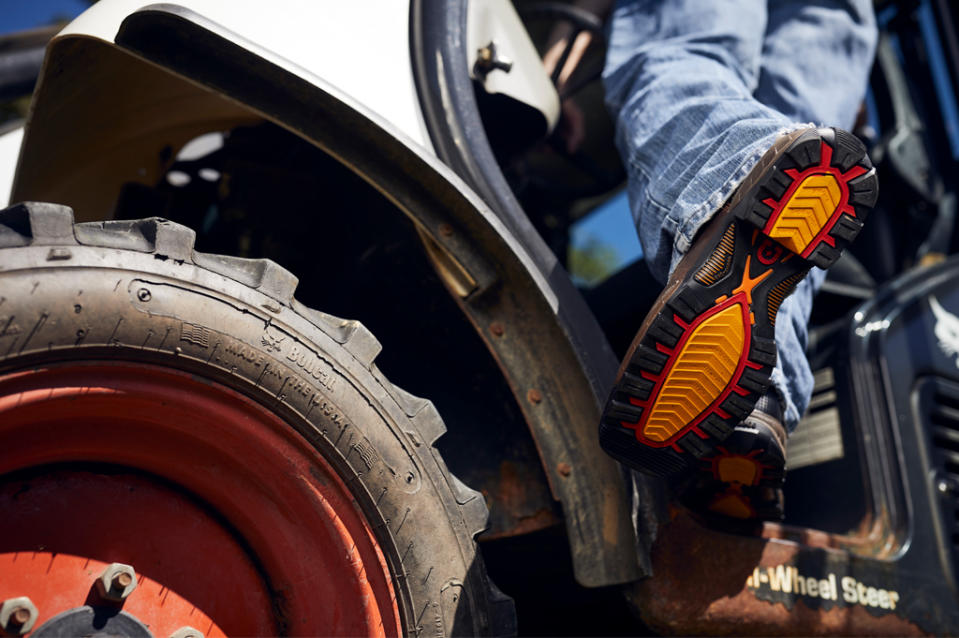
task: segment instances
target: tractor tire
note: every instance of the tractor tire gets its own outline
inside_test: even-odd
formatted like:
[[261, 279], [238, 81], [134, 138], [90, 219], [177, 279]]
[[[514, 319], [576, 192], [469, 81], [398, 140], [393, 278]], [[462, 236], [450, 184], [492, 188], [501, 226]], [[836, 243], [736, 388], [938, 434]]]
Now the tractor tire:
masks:
[[[273, 262], [195, 252], [193, 230], [159, 218], [75, 224], [69, 207], [31, 202], [0, 210], [0, 518], [19, 523], [0, 527], [0, 595], [5, 600], [26, 595], [37, 609], [31, 626], [45, 635], [80, 633], [97, 613], [116, 623], [139, 622], [157, 637], [196, 627], [198, 635], [514, 635], [514, 605], [489, 582], [474, 538], [487, 524], [485, 499], [452, 476], [433, 444], [446, 429], [433, 404], [392, 385], [374, 364], [381, 345], [363, 325], [306, 308], [293, 298], [297, 278]], [[133, 566], [136, 590], [118, 603], [95, 580], [115, 563]]]

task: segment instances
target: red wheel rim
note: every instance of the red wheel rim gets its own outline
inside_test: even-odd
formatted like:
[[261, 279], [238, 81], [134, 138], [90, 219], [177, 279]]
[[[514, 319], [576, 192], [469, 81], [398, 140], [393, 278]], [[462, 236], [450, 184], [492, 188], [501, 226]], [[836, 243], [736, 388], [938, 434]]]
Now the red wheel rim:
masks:
[[17, 524], [0, 526], [0, 599], [27, 595], [40, 611], [35, 628], [58, 613], [84, 604], [94, 580], [108, 562], [128, 563], [136, 569], [139, 585], [122, 608], [145, 623], [156, 636], [166, 636], [185, 624], [212, 635], [398, 635], [402, 626], [386, 560], [355, 498], [330, 464], [288, 424], [247, 397], [217, 383], [172, 370], [131, 363], [63, 364], [0, 377], [0, 481], [0, 516]]

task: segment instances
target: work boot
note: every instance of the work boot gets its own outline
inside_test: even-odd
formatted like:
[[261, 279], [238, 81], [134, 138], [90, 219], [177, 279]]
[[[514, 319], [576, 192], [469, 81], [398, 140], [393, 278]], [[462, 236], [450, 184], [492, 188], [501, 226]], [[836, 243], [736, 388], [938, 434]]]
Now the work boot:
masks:
[[679, 499], [690, 509], [708, 518], [721, 522], [770, 520], [779, 522], [783, 517], [783, 486], [785, 478], [786, 450], [786, 432], [781, 420], [779, 404], [775, 397], [768, 393], [758, 401], [754, 409], [716, 449], [713, 454], [699, 460], [699, 469]]
[[878, 193], [877, 176], [860, 141], [842, 129], [808, 128], [780, 136], [710, 222], [701, 229], [687, 254], [682, 258], [629, 347], [604, 410], [600, 425], [600, 443], [609, 454], [630, 467], [658, 476], [690, 475], [698, 470], [699, 460], [715, 456], [723, 443], [750, 414], [758, 399], [766, 393], [776, 358], [774, 327], [779, 306], [813, 265], [828, 268], [858, 233]]

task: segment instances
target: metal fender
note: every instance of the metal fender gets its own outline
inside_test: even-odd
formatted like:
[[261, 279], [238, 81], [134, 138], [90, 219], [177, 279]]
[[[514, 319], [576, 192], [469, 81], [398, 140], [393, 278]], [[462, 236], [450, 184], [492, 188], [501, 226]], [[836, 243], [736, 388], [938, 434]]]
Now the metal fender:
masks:
[[[596, 435], [602, 377], [612, 377], [616, 363], [607, 346], [585, 355], [561, 318], [568, 310], [555, 291], [557, 278], [570, 282], [554, 260], [543, 259], [541, 240], [532, 255], [527, 237], [521, 241], [460, 178], [431, 153], [416, 116], [397, 122], [378, 108], [376, 99], [349, 93], [193, 10], [175, 5], [153, 5], [127, 14], [113, 31], [93, 20], [103, 11], [132, 6], [127, 0], [105, 0], [75, 22], [50, 45], [23, 144], [11, 199], [53, 201], [74, 206], [78, 220], [93, 219], [111, 209], [120, 185], [128, 181], [156, 182], [171, 154], [196, 134], [265, 119], [275, 122], [328, 152], [380, 191], [413, 220], [442, 279], [500, 365], [532, 431], [554, 494], [562, 502], [577, 581], [593, 587], [635, 580], [645, 574], [629, 514], [626, 486], [619, 466], [600, 450]], [[225, 3], [197, 2], [189, 4], [228, 18]], [[286, 39], [304, 33], [300, 24], [288, 35], [275, 22], [263, 31]], [[409, 67], [407, 42], [394, 53]], [[276, 10], [275, 2], [263, 20], [269, 23]], [[402, 91], [411, 91], [406, 68]], [[376, 69], [376, 79], [389, 74], [388, 70]], [[374, 12], [364, 7], [364, 21]], [[592, 358], [602, 365], [583, 365]], [[360, 34], [364, 27], [344, 30]], [[324, 12], [337, 3], [323, 3]]]

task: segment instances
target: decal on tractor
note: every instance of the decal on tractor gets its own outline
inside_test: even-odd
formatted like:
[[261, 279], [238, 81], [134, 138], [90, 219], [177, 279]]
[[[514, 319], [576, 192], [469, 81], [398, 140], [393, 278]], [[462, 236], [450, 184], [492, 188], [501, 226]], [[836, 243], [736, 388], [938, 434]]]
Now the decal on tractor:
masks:
[[[934, 296], [929, 296], [929, 302], [930, 306], [936, 318], [936, 323], [934, 329], [934, 333], [938, 341], [939, 347], [947, 357], [951, 358], [959, 354], [959, 317], [946, 310]], [[959, 357], [957, 357], [955, 363], [959, 368]]]
[[757, 566], [746, 580], [746, 587], [754, 592], [758, 598], [772, 602], [785, 602], [784, 598], [788, 599], [790, 604], [799, 598], [811, 607], [838, 605], [843, 606], [859, 605], [868, 608], [872, 611], [895, 611], [902, 598], [897, 590], [879, 587], [860, 581], [851, 576], [838, 574], [834, 572], [812, 574], [800, 571], [798, 567], [786, 564], [773, 566]]

